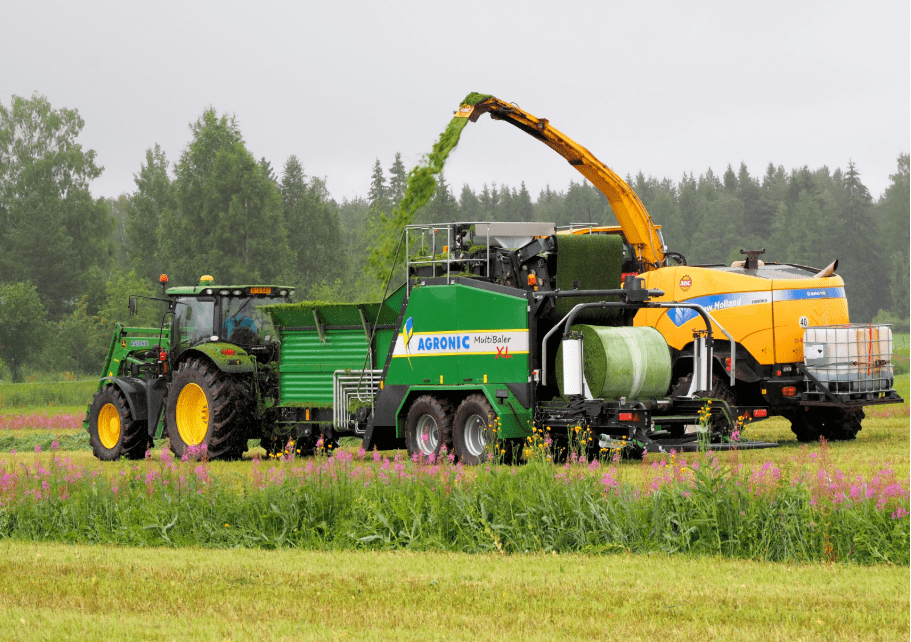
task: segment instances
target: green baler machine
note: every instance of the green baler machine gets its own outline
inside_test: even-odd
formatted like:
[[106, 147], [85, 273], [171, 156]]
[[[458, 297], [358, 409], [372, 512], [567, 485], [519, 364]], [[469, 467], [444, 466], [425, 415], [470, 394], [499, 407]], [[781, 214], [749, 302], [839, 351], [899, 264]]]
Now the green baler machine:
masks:
[[[511, 444], [516, 452], [535, 426], [548, 428], [555, 443], [568, 448], [574, 433], [589, 434], [588, 453], [627, 444], [650, 450], [695, 450], [697, 436], [686, 427], [695, 424], [710, 387], [712, 319], [703, 309], [703, 388], [670, 389], [670, 354], [665, 343], [640, 351], [628, 349], [656, 339], [635, 334], [651, 330], [631, 327], [636, 311], [654, 305], [634, 277], [618, 288], [626, 263], [633, 261], [629, 249], [610, 236], [560, 236], [551, 223], [455, 223], [405, 228], [407, 282], [380, 304], [323, 304], [310, 302], [266, 307], [281, 338], [279, 419], [272, 433], [277, 449], [291, 438], [308, 450], [321, 434], [326, 441], [346, 435], [361, 437], [364, 449], [405, 447], [411, 456], [437, 457], [448, 451], [468, 465], [485, 460], [494, 442]], [[616, 355], [635, 355], [633, 367], [609, 368], [627, 381], [599, 389], [640, 391], [649, 398], [594, 398], [584, 379], [602, 380]], [[717, 449], [727, 447], [738, 411], [717, 399], [711, 436]], [[564, 386], [568, 363], [578, 371], [577, 385]], [[587, 335], [588, 358], [583, 359], [582, 343]], [[578, 344], [575, 353], [561, 348]], [[745, 448], [769, 444], [739, 444]]]

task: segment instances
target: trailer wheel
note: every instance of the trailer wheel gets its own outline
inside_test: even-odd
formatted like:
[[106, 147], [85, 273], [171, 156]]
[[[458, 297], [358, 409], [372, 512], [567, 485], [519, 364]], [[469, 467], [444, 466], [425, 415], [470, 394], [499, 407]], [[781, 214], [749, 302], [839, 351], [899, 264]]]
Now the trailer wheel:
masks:
[[488, 445], [493, 442], [493, 429], [496, 423], [497, 415], [483, 394], [474, 394], [467, 397], [459, 406], [454, 419], [453, 442], [454, 451], [460, 462], [469, 465], [477, 465], [485, 459]]
[[101, 461], [112, 461], [124, 456], [130, 459], [142, 459], [148, 446], [148, 439], [145, 429], [144, 422], [134, 419], [123, 391], [112, 385], [106, 385], [96, 393], [90, 409], [88, 430], [94, 455]]
[[169, 388], [166, 408], [167, 416], [167, 428], [171, 449], [178, 457], [184, 457], [193, 447], [210, 459], [238, 459], [246, 449], [246, 432], [250, 423], [249, 410], [252, 400], [247, 398], [246, 387], [202, 359], [194, 358], [181, 363]]
[[443, 446], [449, 447], [452, 442], [453, 406], [449, 399], [436, 397], [432, 395], [424, 395], [417, 398], [412, 404], [407, 415], [405, 429], [406, 447], [410, 457], [417, 455], [428, 458], [431, 454], [438, 457]]

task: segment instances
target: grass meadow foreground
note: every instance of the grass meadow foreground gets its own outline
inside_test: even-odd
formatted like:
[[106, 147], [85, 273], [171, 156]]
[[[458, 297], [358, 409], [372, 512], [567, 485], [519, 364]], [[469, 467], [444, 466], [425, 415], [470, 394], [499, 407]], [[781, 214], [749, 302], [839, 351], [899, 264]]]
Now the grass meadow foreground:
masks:
[[[745, 439], [779, 441], [780, 449], [650, 456], [640, 461], [571, 461], [557, 466], [540, 457], [528, 465], [463, 467], [449, 462], [408, 461], [403, 453], [366, 453], [353, 446], [322, 457], [267, 459], [255, 448], [241, 462], [176, 461], [160, 442], [145, 461], [102, 463], [92, 458], [72, 407], [0, 408], [0, 638], [5, 639], [456, 639], [665, 639], [679, 635], [722, 640], [908, 640], [909, 630], [909, 404], [871, 409], [856, 442], [797, 444], [785, 421], [775, 419], [746, 427]], [[895, 385], [908, 400], [908, 375], [901, 376]]]
[[5, 640], [296, 640], [339, 639], [368, 640], [676, 640], [907, 640], [909, 627], [908, 567], [831, 564], [779, 564], [716, 558], [655, 555], [521, 555], [356, 551], [340, 552], [131, 548], [14, 542], [0, 541], [0, 622]]

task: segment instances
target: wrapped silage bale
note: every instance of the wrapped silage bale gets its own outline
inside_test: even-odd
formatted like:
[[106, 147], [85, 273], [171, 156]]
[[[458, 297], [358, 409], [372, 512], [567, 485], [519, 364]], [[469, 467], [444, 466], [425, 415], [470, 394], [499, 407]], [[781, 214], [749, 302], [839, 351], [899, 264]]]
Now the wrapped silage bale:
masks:
[[[616, 399], [621, 397], [634, 398], [656, 398], [665, 396], [671, 380], [671, 360], [669, 347], [660, 332], [650, 327], [612, 327], [585, 325], [573, 325], [572, 330], [583, 334], [583, 371], [586, 382], [593, 398]], [[557, 354], [556, 371], [558, 386], [563, 394], [563, 357], [562, 345]]]

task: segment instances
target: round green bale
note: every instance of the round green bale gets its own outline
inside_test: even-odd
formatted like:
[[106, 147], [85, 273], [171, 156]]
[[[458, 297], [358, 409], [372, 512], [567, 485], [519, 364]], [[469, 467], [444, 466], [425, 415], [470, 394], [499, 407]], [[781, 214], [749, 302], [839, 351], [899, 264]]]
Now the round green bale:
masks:
[[[665, 396], [671, 380], [671, 358], [667, 343], [656, 329], [649, 327], [611, 327], [584, 325], [574, 325], [572, 330], [583, 334], [583, 371], [586, 382], [594, 398], [615, 399], [622, 397], [633, 398], [655, 398]], [[558, 350], [555, 369], [559, 388], [563, 394], [562, 346]]]

